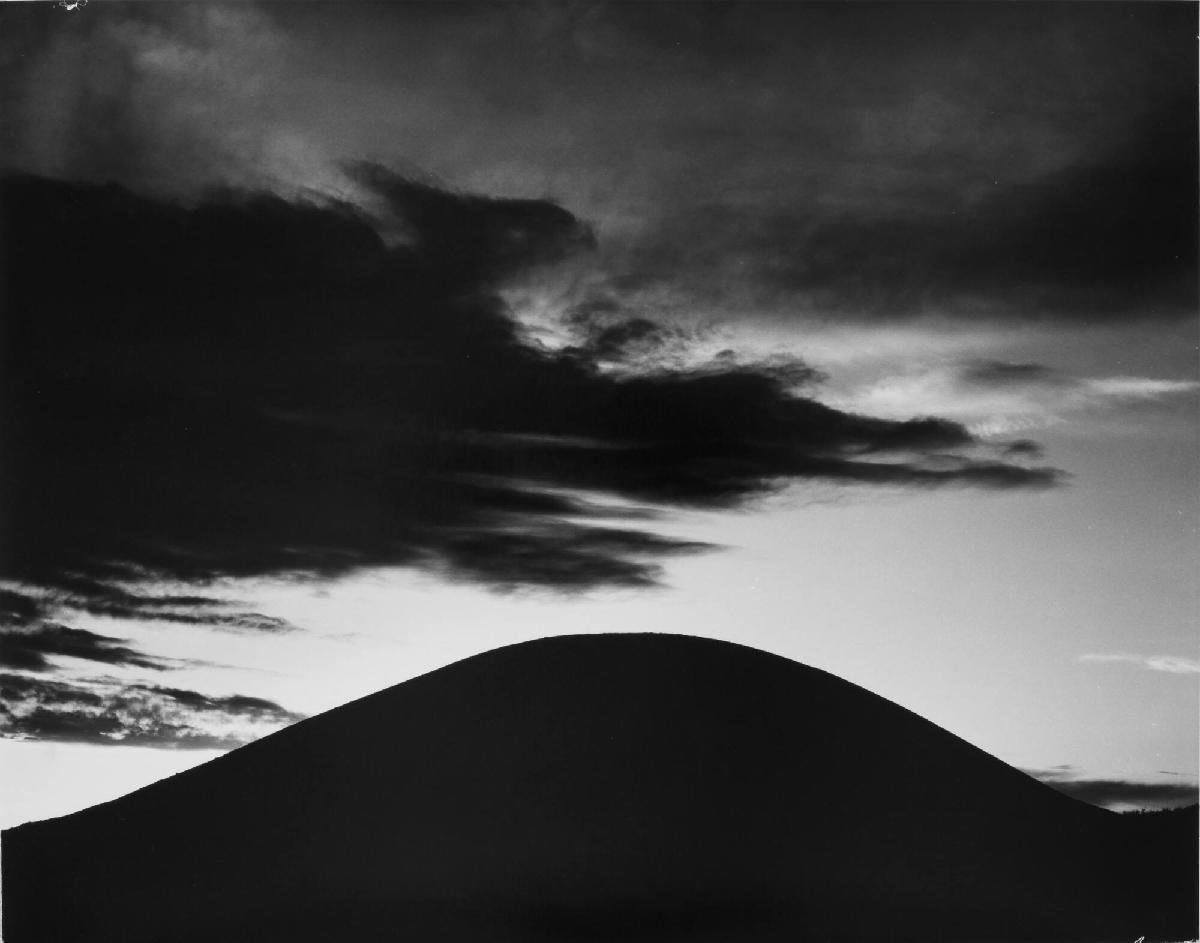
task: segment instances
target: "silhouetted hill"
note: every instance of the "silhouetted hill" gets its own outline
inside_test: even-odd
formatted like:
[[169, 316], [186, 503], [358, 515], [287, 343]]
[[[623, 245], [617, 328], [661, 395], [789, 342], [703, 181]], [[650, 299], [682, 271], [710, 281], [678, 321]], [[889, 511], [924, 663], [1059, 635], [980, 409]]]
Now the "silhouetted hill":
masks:
[[666, 634], [550, 638], [482, 654], [313, 718], [179, 776], [81, 813], [8, 831], [3, 835], [5, 938], [9, 943], [148, 943], [152, 941], [347, 941], [678, 941], [989, 940], [999, 941], [1179, 939], [1196, 936], [1195, 811], [1175, 828], [1154, 827], [1068, 799], [891, 702], [823, 672], [741, 646]]

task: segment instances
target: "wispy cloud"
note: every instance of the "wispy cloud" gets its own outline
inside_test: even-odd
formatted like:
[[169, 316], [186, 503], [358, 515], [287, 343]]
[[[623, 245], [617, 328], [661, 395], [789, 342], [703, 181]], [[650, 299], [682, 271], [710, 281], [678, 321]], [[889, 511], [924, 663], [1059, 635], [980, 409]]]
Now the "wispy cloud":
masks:
[[124, 644], [123, 640], [55, 623], [43, 623], [35, 627], [0, 627], [0, 666], [31, 671], [48, 671], [52, 666], [51, 657], [66, 657], [113, 665], [163, 670], [169, 667], [169, 663], [146, 655]]
[[1159, 402], [1200, 391], [1200, 385], [1195, 380], [1128, 376], [1075, 377], [1043, 364], [979, 359], [927, 365], [880, 378], [838, 399], [837, 404], [885, 416], [929, 413], [946, 416], [965, 424], [977, 436], [998, 436], [1054, 425], [1091, 412], [1109, 411], [1132, 405]]
[[18, 674], [0, 674], [0, 737], [107, 745], [145, 746], [170, 749], [230, 749], [304, 718], [271, 701], [242, 695], [212, 696], [191, 690], [147, 684], [125, 684], [105, 678], [67, 681], [33, 678]]
[[1095, 663], [1120, 663], [1133, 665], [1153, 671], [1175, 674], [1200, 674], [1200, 660], [1188, 657], [1171, 655], [1141, 655], [1121, 653], [1089, 653], [1080, 656], [1079, 661]]

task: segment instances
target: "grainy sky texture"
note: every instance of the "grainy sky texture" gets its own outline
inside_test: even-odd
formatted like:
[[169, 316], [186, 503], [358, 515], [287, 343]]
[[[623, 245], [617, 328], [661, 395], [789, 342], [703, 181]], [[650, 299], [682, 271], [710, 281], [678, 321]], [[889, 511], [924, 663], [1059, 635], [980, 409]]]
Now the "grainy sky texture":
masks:
[[1197, 245], [1196, 8], [1186, 4], [116, 3], [99, 0], [72, 12], [51, 3], [0, 7], [4, 241], [0, 740], [9, 823], [83, 807], [340, 702], [478, 651], [537, 635], [628, 629], [695, 633], [743, 641], [834, 672], [896, 701], [1065, 791], [1118, 808], [1194, 798], [1197, 768]]

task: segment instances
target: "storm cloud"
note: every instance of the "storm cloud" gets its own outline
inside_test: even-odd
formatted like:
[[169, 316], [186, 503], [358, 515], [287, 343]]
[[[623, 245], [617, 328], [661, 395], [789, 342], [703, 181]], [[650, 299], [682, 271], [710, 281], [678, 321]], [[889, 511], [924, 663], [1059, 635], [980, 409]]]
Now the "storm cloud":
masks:
[[[429, 11], [405, 20], [413, 39], [356, 37], [368, 68], [421, 104], [392, 119], [406, 134], [406, 154], [454, 179], [521, 193], [554, 193], [600, 226], [603, 273], [577, 286], [580, 305], [617, 299], [634, 312], [794, 323], [908, 322], [931, 315], [962, 323], [1093, 325], [1177, 321], [1193, 314], [1197, 295], [1195, 50], [1193, 17], [1179, 5], [946, 5], [698, 4], [642, 5], [585, 3], [560, 11], [521, 6], [500, 11]], [[290, 17], [297, 38], [307, 36], [304, 12]], [[401, 44], [405, 69], [386, 62]], [[465, 32], [464, 18], [487, 27]], [[521, 65], [539, 61], [536, 79]]]
[[[725, 297], [729, 306], [799, 317], [895, 321], [939, 313], [960, 321], [1058, 321], [1080, 324], [1191, 317], [1197, 300], [1197, 160], [1194, 23], [1180, 9], [1006, 8], [1004, 4], [975, 4], [968, 13], [931, 5], [872, 10], [869, 19], [851, 11], [770, 11], [733, 6], [712, 13], [693, 7], [676, 21], [694, 29], [684, 55], [722, 64], [733, 75], [728, 90], [713, 90], [711, 108], [697, 100], [680, 121], [708, 122], [711, 134], [685, 138], [703, 154], [708, 141], [721, 142], [716, 114], [728, 120], [761, 145], [739, 156], [732, 173], [713, 155], [711, 187], [696, 186], [672, 201], [613, 258], [613, 285], [635, 298], [677, 293], [684, 304]], [[819, 28], [823, 48], [809, 49], [795, 35], [800, 25]], [[678, 32], [653, 32], [650, 14], [636, 28], [667, 46]], [[809, 63], [783, 65], [784, 43], [793, 59], [810, 54]]]
[[1183, 318], [1195, 310], [1197, 165], [1194, 21], [1181, 4], [1012, 6], [1006, 3], [870, 5], [707, 3], [638, 4], [349, 6], [337, 16], [335, 43], [323, 8], [304, 5], [155, 5], [116, 3], [63, 24], [53, 10], [9, 13], [4, 77], [14, 121], [9, 164], [40, 173], [192, 193], [214, 182], [349, 195], [368, 204], [372, 195], [333, 161], [398, 153], [433, 179], [488, 193], [555, 198], [599, 226], [604, 260], [577, 302], [617, 296], [645, 331], [656, 307], [686, 318], [701, 310], [738, 319], [906, 321], [933, 313], [964, 321], [1064, 321], [1072, 325]]
[[[940, 419], [885, 420], [842, 412], [789, 389], [798, 372], [726, 358], [704, 367], [616, 377], [596, 363], [640, 332], [557, 353], [529, 338], [495, 293], [507, 278], [593, 250], [590, 228], [554, 203], [457, 195], [408, 181], [374, 165], [350, 170], [390, 208], [390, 222], [369, 219], [349, 205], [293, 201], [262, 194], [226, 194], [189, 207], [106, 187], [18, 176], [5, 182], [6, 245], [4, 435], [13, 459], [2, 502], [8, 516], [3, 575], [19, 583], [64, 591], [74, 608], [95, 614], [277, 631], [281, 626], [253, 613], [229, 613], [188, 597], [157, 598], [138, 587], [149, 576], [195, 581], [280, 573], [331, 575], [377, 564], [415, 566], [497, 587], [536, 585], [565, 589], [653, 583], [662, 557], [704, 548], [645, 530], [648, 507], [732, 508], [791, 482], [810, 480], [892, 486], [1046, 487], [1059, 479], [1054, 470], [979, 458], [969, 432]], [[390, 244], [379, 233], [398, 222], [404, 233]], [[609, 496], [602, 513], [586, 495]]]
[[800, 202], [780, 207], [707, 202], [678, 208], [635, 238], [613, 263], [608, 289], [640, 304], [665, 294], [675, 296], [675, 306], [713, 302], [760, 311], [795, 310], [809, 315], [887, 321], [946, 313], [975, 320], [1096, 322], [1185, 317], [1194, 310], [1197, 296], [1196, 165], [1193, 101], [1185, 100], [1131, 152], [1097, 157], [1034, 182], [1000, 181], [983, 194], [914, 210], [867, 206], [833, 210]]

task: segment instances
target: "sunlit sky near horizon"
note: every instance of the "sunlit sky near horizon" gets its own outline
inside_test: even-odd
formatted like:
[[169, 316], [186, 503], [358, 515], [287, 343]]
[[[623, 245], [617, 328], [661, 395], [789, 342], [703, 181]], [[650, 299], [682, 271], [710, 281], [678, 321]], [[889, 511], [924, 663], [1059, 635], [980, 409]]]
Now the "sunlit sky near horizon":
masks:
[[[12, 525], [2, 561], [0, 826], [67, 813], [149, 783], [279, 726], [490, 648], [547, 635], [641, 630], [736, 640], [834, 673], [898, 703], [1011, 764], [1114, 809], [1195, 802], [1200, 724], [1200, 445], [1196, 270], [1196, 7], [1184, 4], [614, 4], [94, 3], [72, 13], [40, 3], [0, 7], [0, 103], [13, 117], [2, 161], [18, 178], [4, 204], [5, 248], [5, 365], [6, 430], [15, 458], [0, 498]], [[28, 259], [59, 240], [80, 284], [61, 286]], [[301, 210], [229, 196], [229, 190], [271, 193]]]

